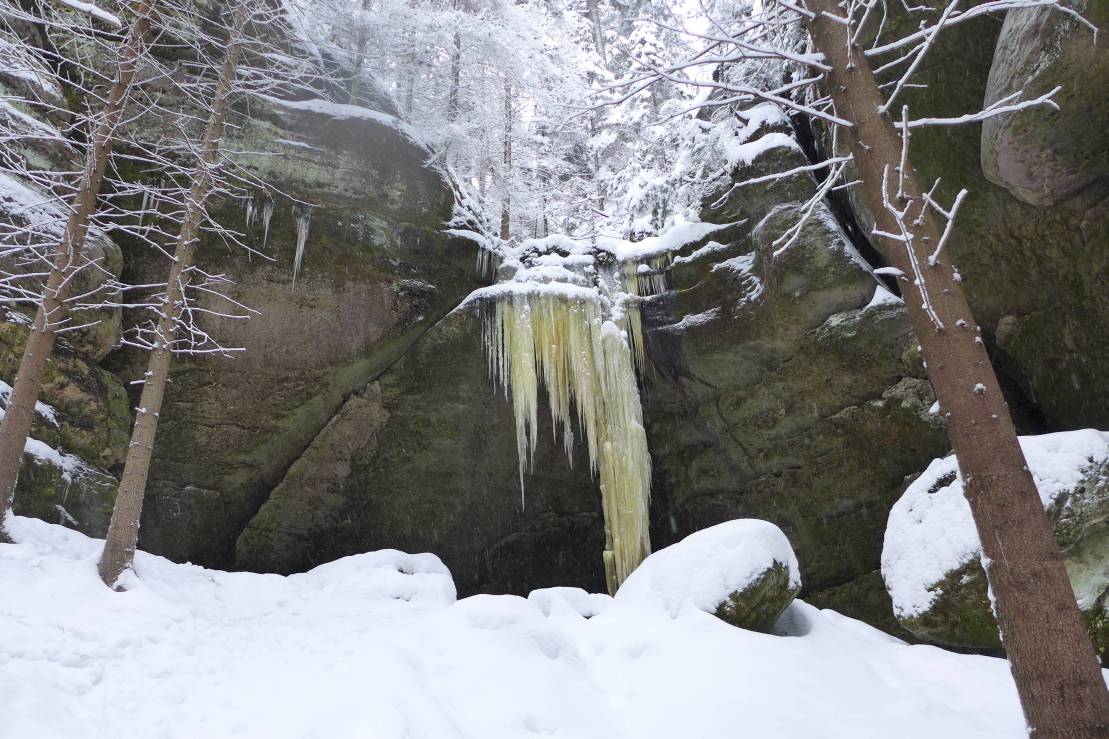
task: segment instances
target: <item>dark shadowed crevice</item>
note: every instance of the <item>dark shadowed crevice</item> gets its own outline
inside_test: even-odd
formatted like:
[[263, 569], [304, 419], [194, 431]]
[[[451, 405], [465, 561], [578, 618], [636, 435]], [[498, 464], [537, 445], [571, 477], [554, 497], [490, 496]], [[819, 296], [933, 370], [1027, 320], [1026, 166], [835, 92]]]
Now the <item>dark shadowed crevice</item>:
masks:
[[[825, 200], [834, 217], [851, 243], [867, 263], [876, 269], [889, 266], [888, 262], [878, 249], [870, 242], [863, 227], [855, 216], [846, 191], [841, 189], [832, 191], [826, 196]], [[821, 147], [808, 116], [794, 113], [789, 116], [794, 132], [795, 138], [800, 145], [807, 159], [814, 164], [824, 161], [826, 158], [821, 151]], [[896, 295], [902, 295], [895, 279], [883, 276], [878, 276], [884, 286]], [[828, 176], [827, 167], [814, 170], [815, 177], [820, 180]]]

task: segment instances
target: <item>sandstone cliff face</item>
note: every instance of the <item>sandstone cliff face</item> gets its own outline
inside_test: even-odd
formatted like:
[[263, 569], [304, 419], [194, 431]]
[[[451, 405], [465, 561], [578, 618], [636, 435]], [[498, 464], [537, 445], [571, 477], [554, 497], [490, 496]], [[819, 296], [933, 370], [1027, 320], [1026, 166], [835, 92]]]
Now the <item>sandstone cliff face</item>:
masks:
[[[1109, 424], [1109, 388], [1103, 362], [1109, 347], [1109, 291], [1104, 290], [1104, 276], [1109, 268], [1109, 187], [1104, 126], [1093, 125], [1104, 106], [1105, 40], [1099, 35], [1096, 49], [1091, 31], [1058, 17], [1049, 22], [1037, 12], [1024, 11], [999, 19], [963, 24], [943, 33], [918, 74], [928, 89], [905, 90], [901, 98], [912, 118], [960, 116], [1022, 88], [1029, 99], [1061, 85], [1058, 112], [1040, 107], [982, 125], [925, 127], [914, 130], [911, 154], [922, 181], [942, 180], [937, 190], [941, 203], [951, 203], [961, 187], [970, 190], [950, 244], [974, 313], [983, 331], [1022, 432], [1098, 427]], [[1105, 4], [1079, 2], [1074, 5], [1096, 24], [1109, 22]], [[889, 37], [917, 24], [903, 13], [890, 19]], [[854, 217], [864, 225], [870, 221], [861, 203], [851, 202]]]
[[[437, 552], [451, 569], [461, 591], [519, 592], [554, 584], [603, 589], [601, 501], [580, 448], [571, 466], [545, 424], [521, 502], [511, 408], [488, 380], [477, 312], [456, 308], [476, 286], [473, 246], [442, 234], [452, 206], [450, 191], [425, 163], [427, 154], [379, 115], [252, 102], [252, 121], [230, 145], [244, 151], [278, 151], [242, 161], [281, 191], [255, 194], [253, 224], [246, 227], [244, 203], [223, 203], [219, 216], [243, 229], [265, 258], [244, 259], [212, 240], [201, 247], [200, 262], [233, 278], [232, 296], [261, 313], [250, 321], [217, 327], [226, 343], [247, 349], [232, 358], [177, 361], [157, 443], [140, 545], [150, 551], [213, 566], [291, 573], [351, 553], [382, 548]], [[781, 525], [797, 550], [807, 599], [896, 630], [877, 566], [888, 510], [911, 478], [948, 447], [902, 306], [885, 294], [846, 234], [866, 213], [821, 209], [789, 251], [771, 260], [772, 242], [814, 187], [802, 176], [778, 185], [744, 189], [703, 217], [736, 225], [682, 251], [672, 270], [673, 289], [643, 308], [652, 368], [643, 379], [644, 412], [654, 468], [651, 536], [656, 548], [723, 520], [753, 516]], [[1026, 128], [922, 131], [914, 140], [914, 159], [926, 177], [944, 176], [943, 199], [964, 186], [972, 191], [952, 247], [1025, 431], [1109, 424], [1105, 370], [1109, 306], [1099, 284], [1109, 249], [1103, 181], [1057, 187], [1051, 205], [1025, 203], [982, 173], [981, 159], [1045, 125], [1030, 112]], [[129, 423], [123, 387], [142, 374], [144, 355], [72, 348], [59, 354], [45, 399], [68, 416], [58, 433], [39, 427], [45, 439], [100, 468], [91, 508], [111, 509], [110, 469], [119, 462]], [[906, 96], [914, 115], [946, 115], [979, 106], [1006, 55], [994, 56], [996, 25], [952, 33], [925, 74], [933, 88]], [[800, 149], [769, 150], [734, 175], [741, 178], [804, 163]], [[55, 480], [43, 505], [25, 473], [18, 498], [23, 510], [50, 517], [67, 486]], [[161, 268], [134, 244], [120, 243], [124, 278], [140, 280]], [[312, 204], [303, 269], [293, 288], [292, 265], [301, 203]], [[19, 355], [19, 325], [5, 323], [0, 377], [10, 381]], [[272, 200], [268, 237], [259, 216]]]
[[[812, 194], [811, 182], [804, 179], [733, 200], [710, 215], [723, 223], [746, 221], [716, 234], [717, 244], [696, 243], [683, 250], [673, 271], [675, 291], [649, 301], [644, 311], [651, 363], [642, 388], [654, 469], [653, 539], [658, 547], [718, 521], [753, 515], [784, 527], [797, 547], [810, 592], [823, 592], [865, 578], [866, 606], [853, 610], [883, 620], [883, 593], [876, 575], [885, 515], [905, 478], [947, 447], [941, 422], [927, 412], [933, 401], [902, 308], [895, 299], [873, 301], [879, 282], [823, 209], [796, 245], [776, 260], [769, 259], [768, 243], [789, 223], [790, 210]], [[348, 553], [383, 547], [436, 551], [453, 567], [462, 589], [518, 592], [567, 580], [598, 589], [604, 584], [600, 558], [603, 530], [597, 489], [579, 449], [572, 468], [544, 424], [533, 474], [526, 477], [523, 505], [516, 480], [515, 434], [510, 407], [488, 380], [477, 309], [467, 305], [436, 324], [392, 367], [350, 399], [297, 460], [237, 540], [234, 563], [250, 569], [293, 571]], [[799, 148], [770, 150], [737, 177], [802, 161]]]
[[[215, 239], [202, 243], [197, 261], [210, 271], [228, 273], [236, 283], [231, 297], [259, 312], [251, 321], [212, 324], [226, 343], [246, 350], [228, 359], [182, 359], [174, 364], [173, 379], [157, 441], [142, 529], [142, 544], [151, 551], [215, 566], [233, 566], [235, 540], [276, 486], [353, 393], [362, 390], [475, 287], [473, 246], [446, 238], [442, 230], [451, 213], [451, 194], [438, 175], [423, 164], [428, 154], [387, 123], [356, 111], [320, 112], [276, 104], [251, 112], [255, 119], [228, 144], [245, 151], [278, 151], [276, 156], [259, 155], [244, 162], [275, 189], [254, 195], [255, 218], [248, 228], [243, 203], [227, 203], [219, 210], [224, 222], [242, 230], [265, 258], [232, 255]], [[145, 250], [125, 245], [127, 279], [143, 280], [160, 270]], [[120, 351], [108, 361], [114, 372], [126, 379], [141, 376], [145, 355]], [[311, 205], [303, 265], [294, 287], [292, 265], [305, 202]], [[262, 213], [272, 197], [273, 211], [267, 235]], [[255, 560], [254, 567], [283, 569], [276, 560]], [[352, 433], [372, 436], [372, 427]]]

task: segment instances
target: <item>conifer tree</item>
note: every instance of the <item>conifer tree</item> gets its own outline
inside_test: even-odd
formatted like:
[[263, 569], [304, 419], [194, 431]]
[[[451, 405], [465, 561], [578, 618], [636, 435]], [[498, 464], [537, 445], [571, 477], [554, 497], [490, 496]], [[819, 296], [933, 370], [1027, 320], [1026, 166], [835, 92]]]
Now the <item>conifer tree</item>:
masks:
[[143, 388], [119, 489], [99, 565], [100, 578], [109, 586], [115, 586], [121, 573], [132, 564], [137, 543], [143, 502], [157, 428], [175, 344], [187, 301], [186, 290], [194, 275], [191, 269], [199, 240], [201, 223], [205, 213], [205, 202], [213, 190], [214, 177], [230, 99], [237, 73], [244, 28], [249, 16], [249, 0], [240, 0], [234, 8], [224, 61], [219, 73], [209, 118], [189, 191], [163, 298], [153, 344], [143, 382]]
[[861, 47], [850, 42], [849, 28], [838, 20], [844, 12], [833, 0], [804, 0], [811, 15], [805, 20], [813, 45], [829, 67], [826, 87], [838, 113], [852, 123], [845, 131], [867, 203], [876, 220], [876, 237], [890, 263], [905, 277], [909, 315], [947, 425], [985, 557], [984, 562], [1006, 651], [1033, 737], [1103, 737], [1109, 734], [1109, 697], [1055, 539], [1019, 442], [999, 383], [954, 265], [943, 250], [945, 234], [941, 232], [911, 164], [907, 115], [900, 134]]
[[[125, 37], [118, 46], [115, 78], [103, 98], [102, 108], [88, 120], [89, 134], [85, 150], [82, 173], [68, 205], [70, 213], [60, 240], [49, 257], [52, 265], [37, 301], [38, 308], [13, 386], [9, 404], [0, 427], [0, 537], [5, 537], [2, 523], [12, 505], [25, 446], [35, 414], [35, 407], [58, 332], [65, 324], [70, 309], [69, 300], [76, 274], [88, 264], [83, 257], [83, 250], [106, 170], [136, 74], [146, 50], [154, 0], [137, 0], [133, 5], [133, 16]], [[116, 17], [98, 9], [95, 17], [119, 23]]]
[[[896, 103], [941, 32], [985, 14], [1049, 6], [1068, 19], [1084, 22], [1067, 4], [1053, 0], [989, 0], [962, 9], [958, 0], [904, 6], [924, 18], [917, 29], [899, 38], [883, 40], [866, 49], [860, 41], [871, 24], [885, 24], [885, 0], [771, 0], [747, 6], [729, 20], [713, 22], [700, 53], [676, 64], [660, 65], [610, 88], [625, 91], [619, 103], [661, 82], [712, 88], [715, 93], [703, 106], [741, 106], [767, 101], [824, 125], [832, 137], [832, 156], [811, 166], [757, 178], [759, 183], [822, 171], [820, 184], [801, 217], [774, 242], [777, 257], [800, 237], [805, 221], [832, 188], [858, 187], [875, 224], [871, 235], [891, 266], [879, 271], [897, 278], [947, 427], [984, 554], [983, 561], [1001, 634], [1032, 737], [1100, 738], [1109, 735], [1109, 696], [1049, 523], [1024, 456], [978, 325], [972, 315], [957, 268], [945, 248], [967, 192], [962, 190], [946, 208], [919, 184], [912, 162], [911, 135], [915, 127], [966, 124], [1033, 107], [1056, 107], [1054, 92], [1024, 100], [1022, 90], [981, 110], [958, 117], [911, 119], [907, 105]], [[876, 82], [872, 61], [884, 54], [895, 58], [881, 66], [898, 77], [882, 87]], [[745, 75], [746, 69], [764, 69], [769, 63], [787, 71], [779, 75]], [[694, 67], [709, 67], [714, 73], [711, 81], [689, 74]], [[851, 152], [840, 155], [836, 141], [846, 141]], [[729, 193], [748, 184], [739, 181]]]

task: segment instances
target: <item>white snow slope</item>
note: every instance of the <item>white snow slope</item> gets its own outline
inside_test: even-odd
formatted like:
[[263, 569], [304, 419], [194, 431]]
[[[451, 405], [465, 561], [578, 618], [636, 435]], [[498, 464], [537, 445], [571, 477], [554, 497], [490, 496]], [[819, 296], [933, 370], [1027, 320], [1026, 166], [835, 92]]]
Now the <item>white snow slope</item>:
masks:
[[140, 553], [126, 593], [103, 588], [94, 571], [101, 542], [35, 519], [11, 518], [9, 529], [18, 543], [0, 545], [0, 697], [0, 737], [205, 737], [425, 739], [543, 737], [666, 739], [727, 736], [830, 738], [1022, 737], [1024, 724], [1005, 661], [904, 644], [858, 622], [796, 602], [778, 624], [788, 637], [737, 630], [690, 604], [672, 614], [649, 599], [599, 596], [572, 589], [539, 590], [529, 598], [481, 595], [455, 602], [451, 576], [435, 556], [385, 551], [353, 556], [292, 577], [212, 571]]

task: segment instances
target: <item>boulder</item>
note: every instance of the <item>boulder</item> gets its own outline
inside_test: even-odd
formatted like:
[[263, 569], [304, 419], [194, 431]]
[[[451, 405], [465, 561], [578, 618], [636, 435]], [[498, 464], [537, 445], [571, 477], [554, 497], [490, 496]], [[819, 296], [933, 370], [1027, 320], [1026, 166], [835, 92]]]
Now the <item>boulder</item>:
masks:
[[[47, 366], [44, 383], [19, 476], [13, 508], [18, 515], [34, 516], [78, 530], [90, 536], [103, 536], [106, 532], [119, 482], [108, 470], [118, 468], [124, 458], [129, 437], [130, 415], [126, 391], [115, 376], [80, 356], [71, 344], [63, 338], [57, 341], [54, 355]], [[0, 324], [0, 377], [11, 380], [16, 373], [30, 329], [30, 317], [9, 310]], [[0, 379], [0, 402], [6, 407], [12, 390], [8, 383]]]
[[[130, 411], [126, 390], [116, 376], [83, 357], [65, 338], [58, 338], [53, 356], [47, 365], [37, 415], [30, 434], [52, 447], [80, 457], [90, 465], [105, 470], [121, 465], [125, 456], [130, 433]], [[9, 310], [0, 324], [0, 377], [8, 382], [0, 382], [5, 406], [11, 382], [16, 374], [30, 331], [31, 317]]]
[[[29, 229], [39, 244], [59, 244], [67, 216], [63, 207], [44, 190], [30, 183], [0, 173], [0, 222], [21, 229]], [[79, 327], [64, 334], [67, 345], [88, 361], [97, 362], [118, 346], [121, 339], [121, 308], [108, 308], [72, 310], [69, 316], [70, 326]], [[103, 289], [120, 277], [123, 265], [120, 247], [95, 225], [89, 229], [82, 254], [89, 264], [80, 271], [73, 280], [72, 295], [94, 295], [106, 300], [116, 298]], [[41, 263], [26, 259], [26, 253], [14, 252], [0, 256], [0, 269], [15, 275], [41, 274]], [[25, 289], [41, 292], [42, 279], [38, 276], [24, 279], [19, 286]], [[9, 245], [8, 237], [4, 237], [0, 242]], [[57, 167], [70, 166], [59, 163]]]
[[[71, 312], [70, 325], [83, 327], [60, 334], [47, 367], [13, 502], [16, 514], [38, 517], [76, 529], [91, 536], [105, 535], [119, 482], [108, 471], [119, 468], [125, 456], [131, 420], [127, 394], [118, 378], [97, 364], [121, 342], [121, 310], [115, 307]], [[73, 170], [79, 154], [58, 129], [68, 124], [67, 101], [46, 59], [31, 47], [0, 40], [5, 66], [0, 72], [0, 128], [29, 137], [12, 143], [7, 154], [24, 160], [29, 167], [58, 171]], [[0, 173], [0, 223], [27, 232], [39, 244], [59, 243], [68, 210], [39, 184]], [[83, 268], [73, 280], [72, 294], [88, 295], [119, 277], [122, 269], [121, 249], [98, 224], [87, 232], [83, 254], [94, 266]], [[4, 309], [0, 326], [0, 402], [6, 408], [34, 315], [31, 305]], [[41, 273], [41, 265], [13, 251], [0, 259], [0, 268], [9, 275]], [[5, 227], [4, 247], [24, 243], [25, 235]], [[22, 283], [25, 289], [38, 289], [42, 280], [38, 276]], [[28, 24], [16, 22], [17, 32], [38, 35]], [[19, 98], [38, 100], [45, 105], [31, 106], [18, 102]]]
[[[1095, 183], [1109, 184], [1109, 128], [1091, 123], [1109, 120], [1109, 101], [1104, 94], [1090, 94], [1103, 88], [1109, 76], [1109, 41], [1089, 27], [1049, 6], [1010, 11], [1006, 14], [989, 71], [985, 95], [987, 105], [1020, 91], [1022, 99], [1033, 99], [1058, 87], [1062, 88], [1054, 98], [1059, 109], [1037, 108], [990, 119], [983, 123], [981, 160], [984, 174], [990, 181], [1007, 189], [1014, 197], [1033, 205], [1048, 206], [1071, 197]], [[1104, 2], [1080, 0], [1069, 4], [1099, 29], [1109, 24], [1109, 7]]]
[[617, 604], [632, 604], [642, 607], [661, 607], [675, 618], [686, 608], [694, 608], [714, 615], [733, 626], [750, 630], [769, 632], [777, 619], [801, 589], [799, 567], [789, 541], [779, 528], [768, 522], [751, 519], [740, 519], [719, 524], [691, 534], [682, 540], [650, 555], [621, 586], [614, 597]]
[[61, 452], [33, 438], [27, 444], [13, 506], [14, 513], [21, 516], [31, 516], [72, 528], [92, 537], [105, 537], [110, 520], [119, 484], [115, 477], [102, 470], [90, 465], [79, 457]]
[[[903, 90], [898, 105], [908, 105], [911, 118], [963, 116], [1020, 87], [1033, 97], [1060, 85], [1059, 112], [1043, 106], [973, 125], [914, 128], [910, 154], [919, 179], [927, 189], [939, 178], [935, 196], [946, 207], [963, 187], [969, 190], [947, 248], [957, 268], [1021, 433], [1109, 426], [1109, 378], [1102, 359], [1109, 350], [1109, 295], [1101, 277], [1109, 271], [1109, 157], [1105, 126], [1090, 123], [1105, 119], [1106, 38], [1099, 33], [1096, 48], [1092, 32], [1062, 14], [1045, 8], [1011, 11], [1000, 25], [996, 17], [982, 16], [941, 33], [912, 80], [921, 86]], [[924, 14], [907, 12], [897, 3], [890, 6], [883, 36], [888, 39], [917, 29]], [[1103, 29], [1109, 22], [1109, 4], [1080, 0], [1069, 4]], [[858, 194], [848, 196], [848, 212], [866, 233], [870, 219]], [[880, 84], [895, 80], [901, 73], [898, 67], [879, 75]], [[949, 4], [938, 0], [924, 0], [936, 16]]]
[[[46, 58], [35, 53], [33, 46], [16, 45], [0, 38], [0, 54], [5, 60], [5, 68], [0, 70], [0, 129], [19, 138], [5, 143], [6, 154], [19, 158], [31, 168], [49, 171], [70, 171], [80, 167], [80, 154], [62, 131], [68, 123], [67, 103]], [[59, 243], [69, 212], [67, 207], [39, 184], [20, 178], [0, 173], [0, 221], [6, 225], [0, 244], [25, 243], [25, 237], [8, 230], [9, 226], [29, 231], [36, 243], [47, 245]], [[121, 309], [117, 308], [73, 311], [71, 325], [85, 327], [65, 333], [68, 344], [87, 359], [98, 362], [120, 343], [121, 336]], [[94, 265], [83, 268], [73, 280], [72, 295], [89, 295], [120, 277], [122, 266], [120, 247], [107, 235], [104, 224], [93, 224], [88, 230], [83, 251], [84, 257]], [[17, 253], [0, 256], [0, 268], [11, 274], [41, 273], [43, 266]], [[37, 278], [24, 284], [27, 289], [38, 289], [42, 281]], [[33, 106], [18, 102], [20, 98], [41, 101], [42, 105]], [[17, 21], [23, 32], [36, 32]]]
[[[989, 600], [985, 573], [981, 564], [981, 548], [953, 455], [936, 461], [912, 484], [891, 511], [882, 560], [882, 572], [899, 623], [918, 639], [943, 645], [990, 650], [1000, 650], [1001, 643]], [[1096, 648], [1104, 660], [1109, 650], [1109, 433], [1086, 430], [1021, 437], [1021, 444], [1054, 529], [1072, 585]]]

